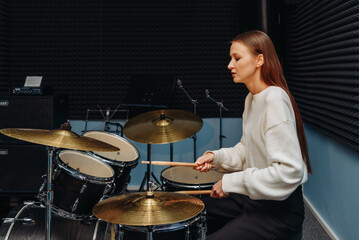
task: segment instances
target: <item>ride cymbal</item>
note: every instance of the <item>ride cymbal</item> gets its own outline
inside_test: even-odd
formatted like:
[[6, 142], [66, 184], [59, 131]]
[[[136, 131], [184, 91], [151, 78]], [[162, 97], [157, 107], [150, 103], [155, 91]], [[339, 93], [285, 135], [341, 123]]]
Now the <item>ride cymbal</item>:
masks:
[[74, 149], [75, 150], [107, 152], [117, 151], [121, 150], [116, 147], [106, 143], [88, 137], [80, 136], [73, 132], [68, 130], [58, 129], [51, 130], [37, 129], [8, 128], [0, 129], [0, 133], [1, 133], [7, 136], [25, 141], [42, 145], [60, 148]]
[[190, 196], [182, 194], [166, 192], [155, 192], [153, 197], [148, 197], [146, 192], [142, 192], [140, 193], [129, 193], [109, 198], [98, 203], [93, 209], [93, 214], [100, 219], [107, 222], [123, 225], [132, 226], [148, 226], [168, 224], [176, 223], [188, 220], [196, 216], [204, 210], [204, 204], [200, 199]]
[[149, 144], [149, 143], [158, 144], [173, 143], [187, 138], [197, 133], [203, 127], [203, 122], [201, 118], [192, 113], [181, 110], [157, 110], [155, 111], [147, 112], [134, 117], [127, 122], [124, 127], [124, 133], [128, 138], [137, 142]]

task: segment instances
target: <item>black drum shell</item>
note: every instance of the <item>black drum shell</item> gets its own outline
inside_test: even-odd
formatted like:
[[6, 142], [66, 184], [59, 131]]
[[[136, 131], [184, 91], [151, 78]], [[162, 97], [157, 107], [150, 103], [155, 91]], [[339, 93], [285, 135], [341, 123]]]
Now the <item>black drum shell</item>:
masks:
[[[83, 223], [83, 222], [60, 217], [59, 215], [52, 214], [51, 231], [51, 240], [70, 240], [94, 239], [98, 240], [100, 239], [111, 240], [111, 224], [98, 220], [97, 219], [91, 222]], [[8, 240], [45, 239], [46, 236], [45, 231], [45, 224], [46, 208], [36, 204], [22, 204], [11, 210], [7, 217], [8, 218], [13, 218], [23, 209], [17, 218], [19, 219], [24, 218], [32, 218], [36, 222], [32, 224], [25, 224], [21, 222], [15, 222], [9, 236]], [[3, 223], [0, 227], [0, 239], [5, 239], [11, 225], [11, 223]]]
[[[100, 200], [103, 196], [107, 185], [102, 183], [87, 182], [71, 175], [71, 174], [61, 168], [53, 180], [53, 188], [54, 196], [53, 205], [67, 212], [76, 214], [87, 215], [92, 215], [92, 209]], [[75, 203], [78, 198], [78, 203], [76, 208], [73, 212], [72, 208]], [[86, 182], [86, 187], [82, 193], [80, 193], [82, 188]]]
[[[165, 225], [159, 225], [151, 226], [153, 232], [152, 234], [153, 240], [182, 240], [186, 239], [193, 240], [205, 240], [201, 237], [204, 235], [199, 232], [202, 230], [202, 226], [205, 225], [205, 212], [203, 211], [198, 215], [186, 221]], [[117, 225], [122, 233], [124, 240], [135, 240], [146, 239], [148, 228], [144, 227], [129, 226]]]
[[136, 167], [138, 163], [138, 161], [124, 162], [118, 162], [101, 160], [108, 164], [113, 168], [115, 174], [114, 175], [114, 182], [113, 187], [110, 194], [113, 195], [118, 195], [123, 193], [127, 187], [129, 183], [131, 178], [130, 174], [132, 170], [132, 169]]

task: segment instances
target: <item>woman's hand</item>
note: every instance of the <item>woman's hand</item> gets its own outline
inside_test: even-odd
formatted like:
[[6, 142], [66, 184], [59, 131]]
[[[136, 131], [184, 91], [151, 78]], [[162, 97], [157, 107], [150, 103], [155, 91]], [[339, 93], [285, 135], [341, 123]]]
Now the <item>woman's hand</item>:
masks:
[[223, 192], [222, 185], [222, 180], [219, 180], [212, 188], [212, 190], [210, 196], [213, 198], [217, 198], [221, 199], [222, 198], [228, 197], [228, 195]]
[[208, 172], [212, 167], [212, 163], [214, 159], [214, 154], [211, 152], [209, 152], [205, 154], [197, 159], [195, 163], [199, 166], [193, 167], [193, 168], [202, 172]]

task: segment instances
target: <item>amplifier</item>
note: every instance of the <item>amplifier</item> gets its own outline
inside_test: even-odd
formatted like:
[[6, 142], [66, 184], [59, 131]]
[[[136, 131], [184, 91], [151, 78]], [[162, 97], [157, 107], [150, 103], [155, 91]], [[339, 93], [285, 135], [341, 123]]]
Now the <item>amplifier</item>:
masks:
[[39, 96], [43, 95], [43, 91], [42, 87], [12, 87], [10, 90], [10, 94], [12, 95], [16, 95], [33, 96]]

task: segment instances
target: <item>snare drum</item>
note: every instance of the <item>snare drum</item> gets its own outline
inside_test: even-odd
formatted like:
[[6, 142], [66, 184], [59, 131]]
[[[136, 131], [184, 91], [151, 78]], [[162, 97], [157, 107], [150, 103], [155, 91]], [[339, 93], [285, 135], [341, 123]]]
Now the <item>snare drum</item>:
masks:
[[94, 155], [98, 157], [102, 161], [110, 165], [113, 169], [115, 174], [114, 177], [114, 185], [112, 190], [109, 194], [113, 195], [117, 195], [122, 193], [125, 189], [130, 181], [130, 173], [133, 168], [137, 166], [138, 160], [140, 157], [137, 148], [125, 139], [115, 134], [105, 132], [97, 131], [84, 132], [83, 136], [89, 137], [109, 144], [117, 147], [121, 150], [118, 152], [100, 152], [88, 153]]
[[92, 215], [92, 209], [110, 188], [114, 178], [114, 170], [107, 164], [83, 152], [68, 150], [62, 150], [56, 155], [55, 160], [56, 167], [54, 171], [52, 184], [54, 193], [53, 210], [62, 216], [75, 219]]
[[211, 170], [208, 172], [201, 172], [192, 168], [188, 167], [178, 166], [170, 167], [164, 169], [161, 173], [161, 179], [165, 191], [172, 191], [195, 190], [202, 190], [211, 189], [214, 184], [221, 179], [222, 179], [223, 173], [221, 173]]

